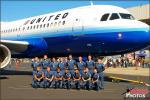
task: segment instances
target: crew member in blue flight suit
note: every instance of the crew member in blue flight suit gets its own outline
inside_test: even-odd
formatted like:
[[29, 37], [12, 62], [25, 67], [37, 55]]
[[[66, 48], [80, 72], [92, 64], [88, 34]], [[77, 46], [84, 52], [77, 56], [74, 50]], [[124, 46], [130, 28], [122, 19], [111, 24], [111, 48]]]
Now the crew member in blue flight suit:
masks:
[[72, 76], [74, 73], [74, 68], [76, 64], [76, 61], [72, 59], [72, 55], [69, 55], [68, 66], [69, 70]]
[[51, 64], [50, 63], [51, 70], [53, 73], [54, 74], [55, 74], [57, 69], [59, 66], [59, 64], [56, 60], [56, 58], [53, 58]]
[[81, 55], [79, 58], [79, 62], [77, 62], [77, 66], [81, 75], [82, 75], [83, 71], [83, 69], [86, 65], [87, 64], [83, 61]]
[[33, 61], [32, 60], [32, 64], [31, 64], [33, 68], [33, 72], [36, 71], [38, 66], [42, 66], [42, 64], [39, 59], [38, 57], [35, 57]]
[[75, 84], [77, 90], [80, 90], [81, 86], [80, 87], [81, 83], [81, 74], [80, 74], [78, 69], [76, 68], [74, 68], [73, 80]]
[[48, 55], [44, 55], [44, 59], [42, 61], [43, 70], [45, 71], [46, 70], [48, 66], [50, 66], [51, 63], [47, 56]]
[[63, 58], [60, 58], [59, 66], [62, 73], [63, 74], [64, 74], [66, 66], [66, 64]]
[[102, 89], [104, 89], [104, 75], [103, 71], [105, 70], [104, 64], [103, 64], [101, 59], [98, 59], [98, 64], [96, 64], [97, 71], [99, 74], [100, 86], [98, 86]]
[[86, 65], [88, 68], [90, 73], [92, 74], [93, 73], [93, 69], [95, 66], [95, 64], [93, 60], [92, 61], [92, 56], [90, 54], [88, 57], [88, 61], [86, 61]]
[[65, 72], [63, 75], [63, 87], [67, 87], [65, 88], [69, 89], [71, 88], [71, 75], [68, 69], [66, 67]]
[[87, 88], [85, 89], [89, 90], [91, 89], [91, 74], [86, 66], [84, 69], [84, 71], [82, 75], [83, 84], [83, 88]]
[[97, 68], [94, 68], [92, 77], [91, 81], [92, 79], [92, 86], [94, 89], [95, 90], [99, 91], [99, 83], [100, 85], [99, 80], [99, 73], [97, 73]]
[[57, 67], [57, 72], [55, 74], [55, 88], [62, 88], [62, 82], [63, 74], [61, 72], [59, 67]]
[[44, 84], [44, 88], [49, 88], [53, 86], [51, 86], [52, 84], [54, 79], [54, 75], [50, 68], [50, 67], [49, 65], [45, 71]]
[[42, 88], [44, 85], [44, 80], [43, 82], [44, 78], [44, 72], [42, 71], [42, 67], [40, 66], [38, 66], [36, 71], [33, 72], [33, 77], [32, 86], [35, 88]]

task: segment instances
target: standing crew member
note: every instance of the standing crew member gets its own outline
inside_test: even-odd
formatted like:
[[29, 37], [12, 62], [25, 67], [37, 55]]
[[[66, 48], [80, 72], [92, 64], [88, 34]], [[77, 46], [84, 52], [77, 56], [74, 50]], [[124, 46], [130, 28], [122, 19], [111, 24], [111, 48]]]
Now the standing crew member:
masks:
[[74, 66], [76, 65], [76, 61], [72, 59], [72, 55], [69, 55], [68, 66], [68, 67], [70, 71], [71, 75], [73, 75], [74, 71]]
[[105, 69], [104, 64], [103, 64], [101, 59], [98, 59], [98, 64], [96, 66], [97, 70], [99, 74], [100, 84], [100, 88], [103, 89], [104, 89], [104, 76], [103, 72]]
[[63, 76], [63, 86], [66, 86], [68, 90], [69, 89], [71, 88], [71, 75], [67, 68], [66, 67], [65, 72]]
[[57, 68], [59, 65], [59, 63], [55, 60], [57, 59], [53, 58], [51, 64], [51, 70], [53, 73], [54, 75], [56, 72]]
[[79, 62], [77, 62], [77, 65], [80, 73], [82, 76], [83, 70], [83, 69], [86, 65], [87, 64], [83, 61], [81, 55], [79, 58]]
[[45, 72], [44, 85], [45, 88], [47, 88], [51, 87], [52, 83], [53, 83], [54, 75], [50, 68], [50, 66], [48, 66], [46, 71]]
[[92, 78], [92, 87], [95, 88], [93, 89], [98, 91], [99, 89], [99, 73], [97, 73], [97, 69], [95, 68], [94, 68]]
[[33, 76], [32, 86], [35, 88], [36, 88], [40, 87], [41, 89], [44, 85], [44, 80], [43, 82], [44, 76], [44, 72], [42, 71], [42, 67], [40, 66], [38, 66], [36, 71], [34, 71]]
[[48, 66], [50, 66], [51, 63], [47, 56], [48, 55], [44, 55], [44, 59], [42, 61], [43, 70], [45, 71], [46, 70]]
[[93, 69], [95, 66], [95, 64], [93, 60], [92, 61], [92, 56], [90, 54], [88, 57], [88, 61], [86, 61], [86, 64], [88, 68], [90, 73], [92, 74], [93, 73]]
[[83, 75], [82, 73], [83, 86], [85, 88], [88, 90], [92, 89], [91, 88], [91, 74], [86, 66], [84, 69]]
[[64, 74], [66, 66], [66, 64], [63, 58], [60, 58], [59, 66], [62, 73], [63, 74]]
[[38, 57], [35, 57], [31, 65], [32, 65], [33, 69], [33, 72], [36, 71], [38, 66], [42, 66], [42, 64], [39, 59]]
[[81, 74], [80, 74], [78, 69], [76, 68], [74, 69], [73, 80], [75, 84], [76, 88], [76, 89], [80, 90], [81, 77]]
[[57, 71], [55, 74], [55, 88], [62, 88], [62, 80], [63, 74], [61, 72], [59, 67], [58, 66]]

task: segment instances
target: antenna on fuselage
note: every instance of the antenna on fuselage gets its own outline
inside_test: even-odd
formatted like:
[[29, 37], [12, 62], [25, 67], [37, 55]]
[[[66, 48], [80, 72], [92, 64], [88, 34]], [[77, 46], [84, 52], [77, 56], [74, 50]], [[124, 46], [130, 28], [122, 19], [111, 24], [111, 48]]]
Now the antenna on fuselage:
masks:
[[90, 1], [91, 6], [95, 5], [93, 3], [93, 1]]

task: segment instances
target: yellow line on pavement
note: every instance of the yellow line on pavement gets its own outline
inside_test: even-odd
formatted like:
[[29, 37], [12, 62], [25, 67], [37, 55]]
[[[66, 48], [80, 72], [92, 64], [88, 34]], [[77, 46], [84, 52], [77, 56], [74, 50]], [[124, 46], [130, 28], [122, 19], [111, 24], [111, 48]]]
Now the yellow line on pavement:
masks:
[[135, 83], [143, 84], [147, 86], [150, 86], [150, 85], [144, 82], [140, 81], [132, 80], [123, 78], [111, 76], [108, 77], [116, 80], [121, 80], [130, 82]]

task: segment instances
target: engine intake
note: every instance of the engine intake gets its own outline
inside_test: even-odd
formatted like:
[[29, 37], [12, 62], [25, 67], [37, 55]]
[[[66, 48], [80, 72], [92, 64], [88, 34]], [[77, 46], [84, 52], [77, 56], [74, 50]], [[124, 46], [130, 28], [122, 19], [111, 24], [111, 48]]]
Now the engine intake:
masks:
[[0, 68], [2, 68], [6, 67], [9, 63], [11, 59], [11, 53], [9, 49], [7, 49], [9, 48], [4, 45], [0, 44]]

